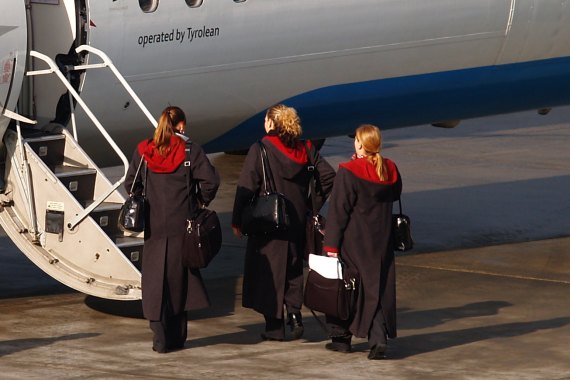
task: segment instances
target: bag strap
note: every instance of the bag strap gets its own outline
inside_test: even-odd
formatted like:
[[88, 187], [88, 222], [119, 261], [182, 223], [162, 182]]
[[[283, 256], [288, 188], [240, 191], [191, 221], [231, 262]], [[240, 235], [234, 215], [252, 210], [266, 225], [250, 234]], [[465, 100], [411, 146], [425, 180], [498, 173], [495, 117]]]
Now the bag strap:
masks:
[[[144, 159], [144, 155], [141, 155], [141, 159], [137, 168], [134, 179], [131, 185], [131, 188], [129, 194], [133, 194], [135, 184], [139, 175], [142, 164], [145, 163], [145, 174], [148, 168], [147, 167], [146, 162]], [[142, 194], [143, 198], [145, 196], [146, 186], [146, 181], [147, 175], [144, 175], [143, 178], [143, 189]]]
[[[198, 190], [196, 187], [194, 191], [192, 183], [193, 178], [191, 168], [191, 151], [192, 141], [188, 139], [185, 143], [185, 160], [183, 163], [184, 166], [187, 167], [188, 172], [187, 179], [187, 191], [189, 199], [190, 200], [193, 191], [197, 192]], [[188, 213], [189, 219], [193, 219], [197, 216], [195, 214], [191, 208], [191, 203], [189, 200], [188, 205]]]
[[263, 179], [264, 189], [265, 195], [276, 191], [276, 188], [271, 170], [265, 146], [261, 140], [258, 141], [260, 148], [261, 155], [261, 159], [263, 174]]
[[311, 178], [309, 183], [310, 189], [310, 196], [312, 208], [313, 216], [315, 216], [318, 212], [316, 204], [316, 182], [315, 174], [316, 166], [315, 168], [314, 158], [311, 154], [310, 150], [306, 141], [304, 141], [304, 144], [308, 159], [309, 165], [307, 169], [311, 174]]
[[398, 215], [402, 215], [403, 213], [401, 201], [401, 198], [398, 198], [398, 200], [399, 210]]
[[319, 318], [313, 309], [309, 309], [318, 323], [321, 328], [325, 333], [328, 336], [326, 337], [330, 337], [331, 334], [326, 325], [327, 324], [320, 319], [322, 318]]

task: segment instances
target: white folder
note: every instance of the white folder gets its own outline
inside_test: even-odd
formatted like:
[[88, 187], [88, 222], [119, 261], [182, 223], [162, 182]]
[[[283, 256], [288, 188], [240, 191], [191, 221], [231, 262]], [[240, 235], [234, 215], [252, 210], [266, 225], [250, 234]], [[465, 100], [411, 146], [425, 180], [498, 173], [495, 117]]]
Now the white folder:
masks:
[[342, 271], [342, 267], [340, 262], [337, 258], [326, 256], [311, 254], [309, 256], [309, 268], [315, 271], [325, 278], [332, 279], [343, 279]]

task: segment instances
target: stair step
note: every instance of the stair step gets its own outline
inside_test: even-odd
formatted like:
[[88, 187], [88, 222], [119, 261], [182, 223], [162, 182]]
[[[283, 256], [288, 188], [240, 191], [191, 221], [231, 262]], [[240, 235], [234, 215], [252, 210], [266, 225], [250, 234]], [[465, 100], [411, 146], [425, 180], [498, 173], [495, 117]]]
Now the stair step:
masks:
[[26, 138], [25, 140], [32, 149], [52, 171], [58, 166], [63, 164], [65, 147], [65, 136], [61, 134], [56, 135], [45, 135], [38, 137], [34, 137]]
[[[120, 229], [118, 227], [118, 219], [120, 211], [122, 204], [118, 203], [108, 202], [104, 202], [99, 205], [92, 211], [90, 215], [101, 228], [108, 236], [115, 236], [121, 233]], [[84, 209], [94, 202], [92, 200], [88, 200], [88, 201], [84, 203]]]
[[126, 258], [130, 260], [140, 272], [142, 268], [142, 258], [144, 241], [142, 238], [130, 237], [125, 237], [121, 236], [116, 238], [115, 243], [120, 250], [122, 251]]
[[58, 165], [53, 170], [55, 174], [63, 184], [79, 202], [83, 203], [90, 200], [93, 200], [94, 196], [95, 181], [97, 173], [96, 169], [90, 168], [68, 166], [66, 165]]

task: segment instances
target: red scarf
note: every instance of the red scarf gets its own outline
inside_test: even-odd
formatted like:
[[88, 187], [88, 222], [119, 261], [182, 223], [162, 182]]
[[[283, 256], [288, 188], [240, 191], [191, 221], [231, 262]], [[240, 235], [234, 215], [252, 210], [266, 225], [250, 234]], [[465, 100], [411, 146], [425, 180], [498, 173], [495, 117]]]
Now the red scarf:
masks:
[[168, 151], [165, 156], [161, 155], [157, 150], [153, 140], [145, 140], [138, 144], [137, 150], [145, 159], [150, 170], [156, 173], [172, 173], [183, 163], [186, 157], [184, 140], [176, 136], [172, 136], [170, 142], [170, 146]]

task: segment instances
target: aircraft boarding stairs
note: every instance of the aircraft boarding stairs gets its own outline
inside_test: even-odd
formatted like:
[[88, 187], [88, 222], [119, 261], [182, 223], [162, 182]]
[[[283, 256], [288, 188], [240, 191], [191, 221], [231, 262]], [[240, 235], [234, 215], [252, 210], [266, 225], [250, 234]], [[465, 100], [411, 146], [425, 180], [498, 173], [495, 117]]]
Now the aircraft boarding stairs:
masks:
[[[7, 152], [6, 167], [6, 192], [1, 196], [0, 223], [4, 230], [16, 245], [31, 261], [56, 280], [78, 291], [98, 297], [117, 300], [135, 300], [141, 298], [141, 270], [143, 235], [124, 233], [117, 227], [118, 215], [125, 198], [118, 189], [124, 181], [125, 175], [113, 185], [77, 143], [77, 138], [65, 129], [60, 133], [53, 134], [28, 128], [21, 128], [17, 122], [17, 128], [8, 130], [4, 137]], [[32, 56], [48, 62], [50, 69], [27, 73], [27, 75], [38, 75], [55, 72], [59, 77], [65, 79], [53, 61], [38, 53], [32, 52]], [[83, 65], [75, 69], [84, 69], [112, 65], [104, 53], [92, 48], [83, 46], [77, 48], [104, 56], [105, 65]], [[102, 127], [66, 80], [66, 87], [98, 127]], [[126, 172], [129, 162], [111, 139], [110, 144], [121, 157]], [[145, 107], [139, 103], [149, 118], [155, 123]], [[139, 99], [131, 92], [138, 104]], [[102, 133], [108, 137], [103, 128]]]

